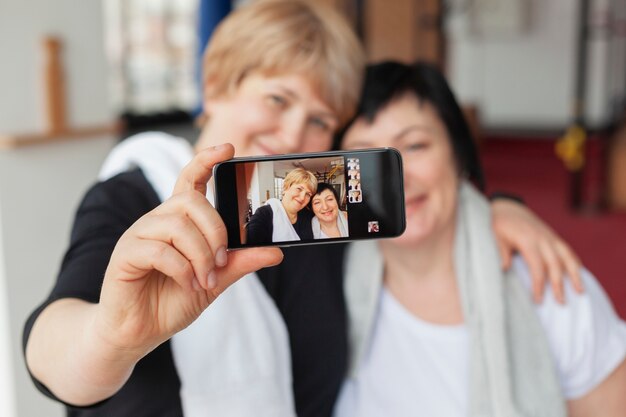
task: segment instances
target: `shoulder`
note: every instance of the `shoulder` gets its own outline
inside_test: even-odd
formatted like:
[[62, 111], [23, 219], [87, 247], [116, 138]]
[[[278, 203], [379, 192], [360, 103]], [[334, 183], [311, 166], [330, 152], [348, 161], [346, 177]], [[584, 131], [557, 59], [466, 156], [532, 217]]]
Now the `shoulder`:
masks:
[[146, 178], [143, 172], [139, 169], [135, 169], [130, 171], [124, 172], [104, 181], [97, 183], [90, 188], [86, 194], [84, 201], [92, 204], [111, 202], [122, 204], [129, 202], [154, 207], [158, 205], [160, 201], [154, 189]]
[[160, 204], [157, 194], [140, 169], [130, 171], [119, 174], [105, 181], [100, 182], [92, 186], [85, 195], [77, 211], [76, 221], [86, 218], [90, 221], [103, 217], [114, 219], [129, 226], [140, 217]]
[[[564, 393], [567, 398], [577, 398], [589, 392], [605, 379], [626, 357], [626, 325], [617, 315], [609, 298], [597, 280], [589, 271], [582, 268], [581, 272], [585, 293], [579, 294], [574, 290], [569, 277], [564, 277], [564, 285], [566, 302], [563, 306], [557, 302], [550, 286], [546, 286], [543, 302], [534, 307], [544, 329], [555, 359]], [[531, 278], [527, 266], [519, 256], [513, 262], [514, 271], [524, 287], [530, 292]]]
[[271, 206], [269, 205], [263, 205], [256, 209], [256, 210], [253, 215], [253, 217], [272, 217], [273, 215], [273, 211]]

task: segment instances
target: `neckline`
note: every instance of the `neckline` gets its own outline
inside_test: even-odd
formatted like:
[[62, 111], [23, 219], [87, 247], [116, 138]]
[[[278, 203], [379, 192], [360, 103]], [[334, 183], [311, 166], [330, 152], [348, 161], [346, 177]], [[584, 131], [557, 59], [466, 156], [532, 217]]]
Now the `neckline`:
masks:
[[393, 319], [401, 320], [405, 327], [419, 333], [421, 335], [425, 335], [431, 338], [459, 341], [459, 339], [467, 337], [467, 326], [465, 323], [450, 325], [438, 324], [422, 319], [411, 312], [397, 300], [393, 294], [383, 285], [380, 297], [381, 319], [385, 314], [390, 314]]

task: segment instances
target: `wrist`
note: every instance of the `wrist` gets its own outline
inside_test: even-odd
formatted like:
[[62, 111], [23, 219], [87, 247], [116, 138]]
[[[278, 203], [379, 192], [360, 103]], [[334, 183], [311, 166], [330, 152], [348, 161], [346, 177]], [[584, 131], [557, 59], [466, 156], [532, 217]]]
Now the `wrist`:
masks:
[[113, 326], [103, 313], [101, 304], [95, 304], [93, 307], [93, 313], [84, 329], [84, 340], [86, 345], [104, 361], [113, 364], [118, 364], [121, 366], [132, 367], [152, 349], [137, 343], [138, 338], [127, 335], [120, 331], [120, 326]]
[[120, 345], [115, 345], [106, 335], [102, 333], [102, 329], [97, 322], [97, 311], [98, 305], [93, 305], [90, 312], [86, 315], [83, 330], [78, 336], [79, 340], [73, 344], [74, 348], [68, 350], [68, 362], [73, 364], [68, 370], [70, 374], [67, 379], [75, 382], [63, 391], [57, 392], [62, 399], [72, 405], [81, 406], [91, 405], [107, 399], [116, 393], [126, 382], [132, 373], [135, 365], [143, 357], [134, 349], [130, 349]]

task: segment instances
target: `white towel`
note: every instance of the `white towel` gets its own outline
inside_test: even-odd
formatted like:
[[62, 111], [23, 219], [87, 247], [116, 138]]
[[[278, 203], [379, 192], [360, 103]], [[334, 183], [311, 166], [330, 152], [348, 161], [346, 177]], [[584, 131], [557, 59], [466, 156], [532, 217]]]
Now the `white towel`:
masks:
[[[185, 417], [246, 417], [250, 416], [267, 417], [295, 417], [293, 398], [289, 341], [285, 324], [275, 304], [263, 287], [256, 274], [249, 274], [231, 286], [191, 325], [174, 336], [171, 341], [173, 357], [181, 383], [180, 398]], [[160, 132], [151, 132], [137, 135], [122, 142], [114, 149], [106, 160], [100, 174], [100, 179], [105, 180], [129, 169], [140, 168], [163, 202], [169, 197], [181, 170], [193, 157], [193, 149], [187, 141]], [[207, 196], [212, 202], [212, 195]]]
[[290, 221], [289, 217], [280, 200], [275, 198], [271, 198], [265, 203], [272, 208], [273, 216], [273, 227], [272, 242], [294, 241], [301, 240]]
[[156, 192], [162, 202], [171, 196], [174, 187], [179, 174], [182, 169], [193, 157], [193, 148], [187, 140], [161, 132], [145, 132], [130, 137], [119, 143], [106, 158], [98, 176], [99, 181], [103, 181], [123, 172], [139, 167]]
[[[336, 222], [340, 233], [340, 237], [349, 237], [349, 230], [348, 225], [347, 216], [345, 212], [339, 211]], [[322, 236], [321, 226], [318, 218], [314, 216], [311, 221], [314, 239], [328, 238], [328, 236]]]
[[[456, 275], [465, 319], [470, 335], [470, 417], [566, 417], [565, 404], [548, 341], [527, 293], [522, 287], [518, 278], [502, 271], [495, 239], [492, 233], [490, 208], [485, 198], [468, 183], [463, 183], [459, 191], [457, 221], [454, 253]], [[356, 376], [372, 330], [384, 272], [384, 261], [376, 243], [372, 241], [351, 243], [346, 260], [346, 276], [344, 283], [349, 320], [350, 362], [349, 376]]]

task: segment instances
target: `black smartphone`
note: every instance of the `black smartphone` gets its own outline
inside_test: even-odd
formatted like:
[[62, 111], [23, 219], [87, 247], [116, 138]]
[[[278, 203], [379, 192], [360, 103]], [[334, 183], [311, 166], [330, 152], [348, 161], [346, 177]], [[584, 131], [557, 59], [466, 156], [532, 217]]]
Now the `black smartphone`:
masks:
[[263, 246], [289, 246], [396, 237], [403, 233], [405, 226], [405, 216], [402, 160], [399, 152], [392, 148], [380, 148], [348, 151], [338, 151], [243, 158], [236, 158], [217, 164], [213, 171], [215, 190], [215, 206], [227, 228], [229, 249]]

